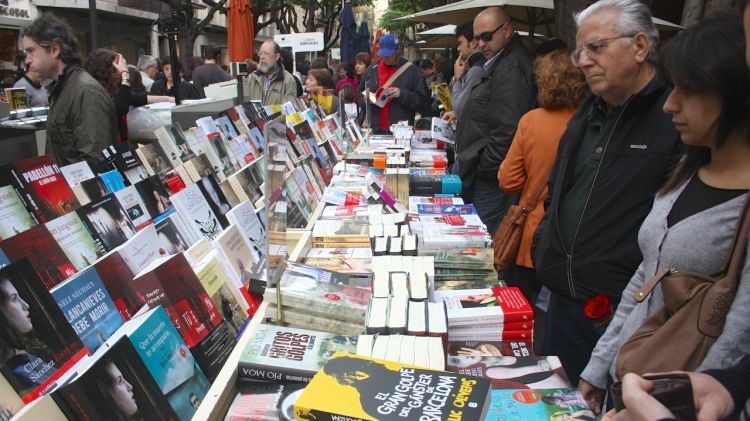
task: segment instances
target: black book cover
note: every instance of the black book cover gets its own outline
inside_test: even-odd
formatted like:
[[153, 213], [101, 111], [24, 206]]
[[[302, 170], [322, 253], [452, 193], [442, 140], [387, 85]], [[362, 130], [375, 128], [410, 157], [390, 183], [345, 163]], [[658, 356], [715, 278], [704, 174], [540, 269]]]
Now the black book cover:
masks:
[[69, 418], [83, 420], [141, 420], [145, 421], [156, 420], [178, 420], [177, 416], [164, 395], [127, 337], [122, 337], [104, 353], [97, 354], [98, 360], [72, 382], [53, 392], [53, 397]]
[[122, 208], [114, 194], [108, 194], [99, 200], [90, 202], [78, 209], [78, 213], [82, 221], [89, 231], [102, 254], [110, 251], [122, 244], [135, 234], [136, 230], [129, 219], [124, 209]]
[[0, 270], [0, 291], [2, 307], [0, 314], [0, 353], [1, 373], [27, 404], [54, 386], [63, 374], [88, 353], [56, 302], [38, 277], [27, 259], [22, 259]]

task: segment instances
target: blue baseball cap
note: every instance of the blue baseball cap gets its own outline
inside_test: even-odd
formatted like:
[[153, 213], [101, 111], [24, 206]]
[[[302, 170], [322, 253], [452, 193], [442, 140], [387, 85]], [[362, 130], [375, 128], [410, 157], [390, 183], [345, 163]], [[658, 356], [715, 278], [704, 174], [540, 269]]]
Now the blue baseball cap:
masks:
[[393, 55], [394, 51], [398, 49], [399, 43], [397, 36], [394, 34], [385, 34], [380, 40], [378, 54], [378, 56], [383, 57], [389, 57]]

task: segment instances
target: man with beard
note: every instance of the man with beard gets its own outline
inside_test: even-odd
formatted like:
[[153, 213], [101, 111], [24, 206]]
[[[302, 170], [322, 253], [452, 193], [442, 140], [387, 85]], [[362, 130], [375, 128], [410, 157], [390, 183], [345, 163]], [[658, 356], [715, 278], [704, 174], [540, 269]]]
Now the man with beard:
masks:
[[281, 61], [281, 50], [277, 43], [271, 40], [263, 42], [259, 50], [259, 58], [258, 69], [248, 77], [245, 89], [245, 96], [252, 100], [260, 100], [263, 105], [278, 104], [282, 104], [295, 98], [297, 93], [297, 86], [294, 78], [289, 72], [285, 71]]

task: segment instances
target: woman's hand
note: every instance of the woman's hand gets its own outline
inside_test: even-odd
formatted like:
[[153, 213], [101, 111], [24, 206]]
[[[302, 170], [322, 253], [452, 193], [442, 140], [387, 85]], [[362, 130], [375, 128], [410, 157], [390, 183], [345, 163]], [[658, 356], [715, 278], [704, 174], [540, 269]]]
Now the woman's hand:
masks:
[[126, 61], [122, 55], [118, 53], [115, 57], [112, 63], [116, 71], [120, 74], [128, 72], [127, 62]]
[[605, 395], [605, 390], [596, 387], [589, 383], [585, 380], [581, 379], [578, 386], [578, 389], [588, 404], [591, 410], [594, 414], [598, 416], [601, 412], [601, 408]]

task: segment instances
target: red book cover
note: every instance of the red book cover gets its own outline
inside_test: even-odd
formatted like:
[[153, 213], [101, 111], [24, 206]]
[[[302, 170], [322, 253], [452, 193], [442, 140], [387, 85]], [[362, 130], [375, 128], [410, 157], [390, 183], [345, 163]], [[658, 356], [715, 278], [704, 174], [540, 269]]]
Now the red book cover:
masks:
[[165, 181], [166, 184], [169, 188], [173, 195], [182, 190], [186, 187], [185, 183], [179, 175], [172, 175], [174, 176], [167, 177]]
[[196, 276], [183, 254], [177, 254], [161, 261], [152, 271], [142, 274], [133, 280], [134, 288], [139, 296], [143, 299], [152, 307], [163, 305], [173, 323], [186, 343], [191, 348], [199, 342], [215, 327], [222, 322], [223, 318]]
[[27, 257], [44, 285], [49, 290], [77, 272], [76, 268], [70, 261], [45, 225], [39, 225], [1, 242], [0, 247], [11, 262]]
[[563, 388], [571, 387], [570, 383], [558, 357], [554, 356], [532, 356], [526, 357], [504, 356], [496, 356], [452, 355], [447, 358], [446, 370], [460, 374], [486, 378], [491, 381], [493, 389], [540, 389]]
[[496, 342], [488, 341], [453, 341], [449, 343], [448, 356], [466, 355], [481, 356], [503, 356], [526, 357], [535, 355], [531, 341], [500, 341]]
[[46, 222], [76, 210], [80, 205], [72, 190], [64, 178], [60, 170], [49, 154], [16, 162], [11, 165], [14, 182], [18, 191], [30, 212], [34, 214], [41, 223]]
[[517, 287], [500, 287], [491, 289], [494, 294], [504, 316], [504, 323], [508, 322], [533, 321], [533, 310], [521, 290]]
[[133, 284], [133, 279], [135, 275], [128, 266], [119, 253], [115, 251], [106, 256], [94, 264], [96, 270], [109, 293], [117, 309], [126, 321], [131, 319], [146, 302], [144, 298], [136, 293]]

